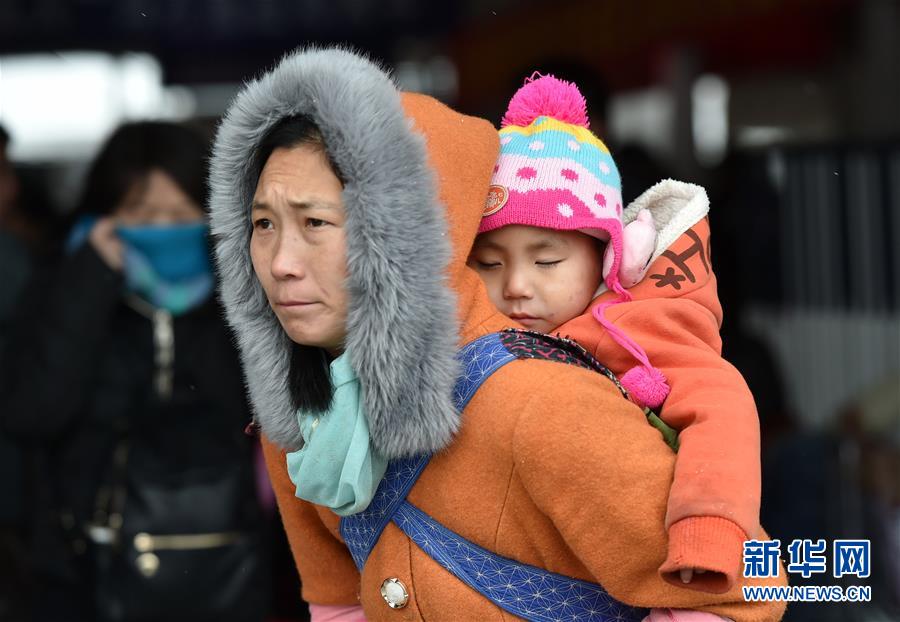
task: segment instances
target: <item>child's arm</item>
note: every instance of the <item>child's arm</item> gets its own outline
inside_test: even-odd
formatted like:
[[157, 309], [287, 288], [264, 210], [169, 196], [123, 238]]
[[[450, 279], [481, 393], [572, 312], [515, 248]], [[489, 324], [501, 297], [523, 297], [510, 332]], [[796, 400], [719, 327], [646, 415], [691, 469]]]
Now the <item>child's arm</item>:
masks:
[[[688, 229], [653, 262], [642, 282], [630, 290], [635, 301], [610, 307], [606, 316], [644, 348], [652, 364], [666, 374], [671, 390], [659, 414], [666, 423], [680, 431], [680, 449], [666, 517], [670, 541], [668, 558], [659, 570], [667, 580], [681, 585], [688, 578], [690, 587], [707, 590], [725, 590], [733, 584], [739, 569], [743, 541], [757, 535], [760, 497], [759, 423], [754, 400], [740, 373], [722, 358], [719, 329], [723, 318], [709, 251], [709, 224], [705, 218]], [[617, 373], [625, 373], [635, 362], [607, 336], [601, 337], [594, 350], [596, 355]], [[701, 575], [694, 570], [707, 570]]]
[[[636, 301], [620, 305], [609, 311], [621, 313], [614, 323], [644, 347], [652, 363], [667, 376], [671, 391], [659, 415], [667, 424], [679, 430], [679, 450], [665, 521], [669, 534], [669, 555], [659, 570], [668, 581], [683, 585], [682, 571], [702, 569], [708, 572], [690, 577], [689, 587], [712, 591], [724, 591], [733, 585], [740, 567], [743, 541], [757, 536], [760, 490], [759, 427], [754, 401], [740, 373], [720, 356], [718, 348], [718, 327], [713, 314], [693, 300], [677, 298]], [[600, 341], [598, 354], [613, 352], [616, 344]]]
[[[515, 473], [538, 508], [553, 522], [566, 544], [596, 581], [618, 600], [637, 606], [700, 609], [745, 622], [767, 622], [780, 619], [784, 604], [745, 602], [741, 588], [745, 585], [784, 585], [784, 572], [781, 568], [777, 579], [738, 579], [730, 590], [723, 593], [684, 589], [664, 580], [657, 571], [666, 558], [668, 540], [664, 526], [666, 507], [665, 491], [670, 488], [676, 458], [638, 408], [623, 401], [613, 387], [595, 374], [577, 378], [548, 366], [542, 373], [543, 387], [565, 387], [565, 391], [538, 390], [521, 413], [514, 438]], [[584, 410], [585, 401], [592, 405], [589, 417]]]
[[[644, 348], [652, 364], [666, 374], [671, 391], [659, 414], [666, 423], [680, 431], [680, 448], [666, 516], [669, 533], [669, 556], [659, 570], [668, 581], [683, 586], [682, 571], [691, 578], [687, 587], [705, 590], [723, 591], [733, 584], [740, 567], [743, 540], [757, 536], [760, 495], [759, 421], [753, 399], [740, 373], [720, 357], [722, 312], [709, 255], [709, 223], [702, 218], [685, 231], [653, 262], [640, 283], [629, 290], [634, 300], [607, 308], [606, 317]], [[577, 340], [620, 377], [638, 362], [612, 339], [593, 318], [590, 309], [556, 330]], [[610, 293], [594, 302], [606, 301]], [[695, 570], [709, 571], [698, 575]]]

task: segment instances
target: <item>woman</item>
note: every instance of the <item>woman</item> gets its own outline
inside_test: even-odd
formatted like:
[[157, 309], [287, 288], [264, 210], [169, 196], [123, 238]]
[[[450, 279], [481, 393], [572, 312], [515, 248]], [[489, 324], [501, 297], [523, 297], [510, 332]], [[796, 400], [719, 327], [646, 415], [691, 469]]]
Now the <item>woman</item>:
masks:
[[90, 170], [64, 261], [53, 273], [37, 278], [26, 297], [4, 361], [2, 422], [8, 434], [37, 449], [42, 457], [37, 483], [34, 558], [39, 591], [35, 603], [38, 620], [192, 620], [226, 616], [230, 619], [262, 620], [267, 592], [258, 538], [259, 513], [253, 483], [252, 443], [243, 431], [249, 418], [238, 360], [215, 298], [205, 213], [205, 141], [188, 129], [161, 122], [124, 125], [106, 143]]
[[[224, 304], [238, 336], [257, 421], [262, 430], [268, 465], [313, 618], [393, 619], [501, 620], [514, 605], [472, 590], [455, 573], [466, 560], [434, 561], [434, 541], [407, 533], [409, 517], [423, 512], [463, 539], [514, 564], [498, 572], [493, 562], [470, 573], [495, 577], [518, 564], [548, 571], [574, 591], [590, 583], [604, 611], [636, 620], [645, 615], [625, 606], [706, 608], [738, 620], [776, 620], [784, 609], [778, 604], [745, 604], [739, 591], [715, 595], [681, 590], [664, 582], [655, 571], [665, 557], [663, 517], [674, 457], [637, 407], [623, 399], [615, 385], [591, 371], [546, 360], [514, 360], [486, 379], [460, 415], [454, 403], [458, 348], [513, 324], [490, 304], [477, 274], [464, 266], [481, 218], [498, 147], [497, 133], [487, 122], [460, 115], [424, 95], [400, 94], [381, 70], [353, 53], [334, 49], [299, 51], [243, 90], [227, 114], [218, 133], [211, 170], [211, 211]], [[393, 466], [412, 456], [433, 455], [407, 496], [414, 508], [381, 529], [357, 521], [375, 515], [398, 474]], [[611, 619], [608, 614], [556, 599], [559, 611], [539, 602], [550, 593], [530, 590], [533, 611], [516, 610], [520, 617], [556, 614], [571, 619]], [[491, 358], [466, 378], [474, 383], [490, 372]], [[495, 589], [528, 590], [508, 579]]]

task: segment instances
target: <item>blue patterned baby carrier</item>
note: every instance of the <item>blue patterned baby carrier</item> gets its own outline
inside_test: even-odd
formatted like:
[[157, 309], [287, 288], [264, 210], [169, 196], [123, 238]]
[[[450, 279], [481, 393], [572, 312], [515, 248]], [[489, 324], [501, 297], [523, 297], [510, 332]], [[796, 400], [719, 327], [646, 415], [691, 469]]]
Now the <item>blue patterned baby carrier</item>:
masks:
[[[631, 607], [614, 599], [599, 585], [568, 577], [497, 555], [463, 538], [408, 502], [405, 498], [432, 457], [427, 455], [392, 461], [370, 505], [365, 511], [341, 519], [340, 530], [357, 568], [361, 571], [387, 523], [392, 521], [426, 553], [457, 578], [507, 612], [528, 620], [543, 621], [639, 622], [648, 614], [647, 610]], [[507, 363], [522, 358], [553, 360], [577, 365], [606, 375], [627, 395], [614, 375], [575, 342], [526, 330], [510, 329], [482, 337], [465, 346], [458, 355], [464, 366], [464, 373], [455, 386], [453, 399], [460, 413], [483, 382], [494, 372]]]

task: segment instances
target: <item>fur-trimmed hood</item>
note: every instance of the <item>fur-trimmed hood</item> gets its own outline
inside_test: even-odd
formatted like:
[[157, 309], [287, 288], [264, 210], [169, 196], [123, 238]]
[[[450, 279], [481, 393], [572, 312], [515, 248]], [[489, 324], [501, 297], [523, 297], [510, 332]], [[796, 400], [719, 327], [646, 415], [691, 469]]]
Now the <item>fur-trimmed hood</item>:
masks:
[[275, 68], [245, 86], [232, 103], [217, 132], [211, 164], [210, 213], [221, 283], [220, 292], [229, 322], [236, 332], [256, 420], [267, 437], [285, 449], [296, 449], [301, 438], [287, 383], [291, 343], [269, 305], [251, 264], [249, 249], [251, 230], [249, 211], [256, 184], [251, 167], [252, 154], [265, 133], [283, 117], [305, 114], [319, 126], [328, 152], [345, 178], [343, 201], [345, 206], [350, 300], [346, 351], [360, 380], [374, 448], [388, 458], [440, 450], [449, 443], [460, 424], [451, 393], [459, 370], [455, 357], [458, 346], [490, 312], [477, 279], [464, 265], [478, 226], [498, 148], [497, 132], [487, 121], [463, 116], [427, 96], [400, 93], [388, 74], [378, 65], [348, 50], [307, 48], [288, 54]]

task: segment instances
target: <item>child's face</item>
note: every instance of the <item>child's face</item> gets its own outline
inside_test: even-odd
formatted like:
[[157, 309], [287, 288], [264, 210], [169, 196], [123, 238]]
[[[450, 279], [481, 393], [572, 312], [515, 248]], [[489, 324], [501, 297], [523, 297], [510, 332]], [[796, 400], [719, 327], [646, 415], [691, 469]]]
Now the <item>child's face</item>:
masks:
[[581, 314], [588, 306], [601, 281], [602, 275], [602, 243], [594, 238], [577, 231], [560, 231], [520, 225], [509, 225], [477, 236], [467, 264], [477, 271], [485, 283], [492, 302], [503, 313], [531, 330], [549, 332], [569, 320]]

